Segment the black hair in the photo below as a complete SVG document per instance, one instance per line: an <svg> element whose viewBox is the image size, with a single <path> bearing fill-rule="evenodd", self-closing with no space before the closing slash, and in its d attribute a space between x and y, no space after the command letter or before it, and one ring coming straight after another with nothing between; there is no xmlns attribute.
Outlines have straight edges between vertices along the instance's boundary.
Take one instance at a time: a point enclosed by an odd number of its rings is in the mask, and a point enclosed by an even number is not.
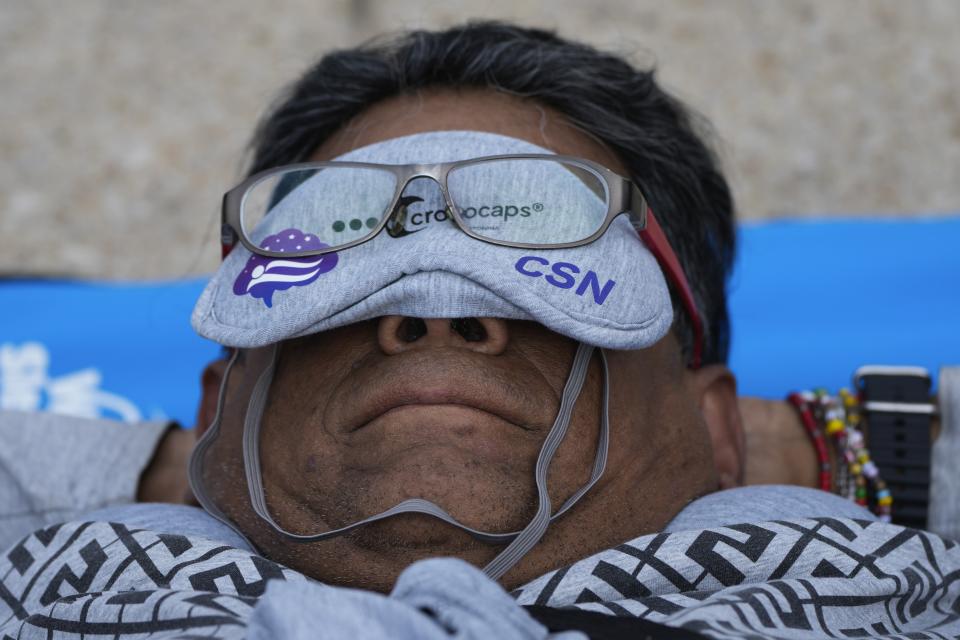
<svg viewBox="0 0 960 640"><path fill-rule="evenodd" d="M734 206L731 193L715 155L705 142L710 130L707 122L657 85L654 69L637 69L620 56L562 38L550 31L485 20L436 31L414 30L326 54L284 93L259 124L251 145L253 153L249 174L273 167L306 160L324 141L359 113L386 98L426 88L493 88L552 107L580 129L598 139L619 156L654 211L684 269L705 325L704 364L727 361L730 331L725 288L735 254ZM690 322L674 292L675 327L685 355L690 358L693 340Z"/></svg>

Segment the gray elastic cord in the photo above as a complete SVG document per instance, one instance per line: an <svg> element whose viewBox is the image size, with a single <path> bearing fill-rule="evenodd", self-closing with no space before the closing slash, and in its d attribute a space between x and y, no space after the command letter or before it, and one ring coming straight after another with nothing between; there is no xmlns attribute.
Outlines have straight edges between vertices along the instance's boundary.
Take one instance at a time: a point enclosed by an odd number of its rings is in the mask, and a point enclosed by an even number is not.
<svg viewBox="0 0 960 640"><path fill-rule="evenodd" d="M492 579L497 580L519 561L542 537L551 521L551 503L547 487L547 479L549 468L556 451L566 434L574 406L583 386L593 351L593 347L580 343L563 392L560 408L556 419L546 438L538 456L535 471L535 478L538 494L538 508L536 513L528 524L505 549L492 560L482 571ZM595 471L602 451L603 461L598 470L601 475L606 461L606 421L602 419L601 430L601 444L598 448ZM566 502L571 506L586 491L583 489ZM567 506L566 504L557 514L559 516ZM604 387L606 387L606 376L604 376ZM595 480L591 476L591 483Z"/></svg>
<svg viewBox="0 0 960 640"><path fill-rule="evenodd" d="M213 422L197 442L191 454L188 469L188 478L191 489L196 499L205 510L218 520L230 527L253 549L258 548L246 536L244 532L227 516L216 505L207 492L203 480L203 467L206 454L212 444L217 438L222 420L226 392L230 375L239 355L239 349L234 349L226 367L218 395L216 415Z"/></svg>
<svg viewBox="0 0 960 640"><path fill-rule="evenodd" d="M364 525L402 513L418 512L433 516L464 531L486 543L510 543L483 571L493 579L499 578L526 554L541 538L550 522L561 516L575 504L601 477L606 465L609 436L608 403L608 372L605 354L600 350L603 379L602 413L597 450L590 479L568 499L551 518L551 505L546 484L550 464L567 431L575 403L581 392L594 348L580 343L563 391L559 412L540 450L536 464L535 477L538 494L538 509L530 521L520 532L496 533L480 531L463 525L435 503L419 498L408 499L380 513L331 531L309 535L296 534L285 530L270 515L263 489L259 450L260 426L279 355L279 345L274 345L270 363L260 376L252 390L244 425L243 442L244 465L251 503L255 512L279 533L291 539L304 542L330 539ZM198 491L203 453L209 445L200 446L210 439L218 426L220 410L218 406L218 419L198 445L191 463L191 483L200 503L217 518L237 529L212 503L202 491ZM226 377L221 392L221 403L226 382Z"/></svg>

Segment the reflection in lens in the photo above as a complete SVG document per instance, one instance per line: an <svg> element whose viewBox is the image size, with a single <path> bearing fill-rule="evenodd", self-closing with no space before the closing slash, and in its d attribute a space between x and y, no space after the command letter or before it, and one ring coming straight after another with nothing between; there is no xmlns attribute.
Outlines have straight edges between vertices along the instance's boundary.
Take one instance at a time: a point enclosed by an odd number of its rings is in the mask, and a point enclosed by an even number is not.
<svg viewBox="0 0 960 640"><path fill-rule="evenodd" d="M453 169L448 175L447 187L465 226L478 235L499 241L541 244L559 244L583 240L599 230L607 214L607 192L605 182L591 170L578 164L544 159L519 159L515 158L474 163Z"/></svg>
<svg viewBox="0 0 960 640"><path fill-rule="evenodd" d="M249 188L244 196L241 207L241 218L244 234L255 244L259 245L264 238L279 230L291 228L316 235L325 244L332 246L348 243L365 237L381 220L394 195L396 179L390 171L363 167L328 167L280 171L269 175Z"/></svg>

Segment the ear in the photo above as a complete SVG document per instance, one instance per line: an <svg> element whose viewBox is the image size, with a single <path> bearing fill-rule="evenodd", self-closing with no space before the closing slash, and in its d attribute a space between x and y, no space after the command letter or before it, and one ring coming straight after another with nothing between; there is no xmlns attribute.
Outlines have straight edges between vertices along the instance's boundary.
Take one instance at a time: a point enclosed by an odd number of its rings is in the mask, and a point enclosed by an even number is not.
<svg viewBox="0 0 960 640"><path fill-rule="evenodd" d="M689 372L699 401L699 408L710 435L714 456L714 463L718 474L720 490L742 485L746 463L745 453L746 449L744 430L737 397L736 378L725 365L709 365L694 371Z"/></svg>
<svg viewBox="0 0 960 640"><path fill-rule="evenodd" d="M201 399L198 407L195 428L197 440L203 436L216 417L220 388L223 381L228 360L224 359L219 359L209 363L205 368L201 376Z"/></svg>

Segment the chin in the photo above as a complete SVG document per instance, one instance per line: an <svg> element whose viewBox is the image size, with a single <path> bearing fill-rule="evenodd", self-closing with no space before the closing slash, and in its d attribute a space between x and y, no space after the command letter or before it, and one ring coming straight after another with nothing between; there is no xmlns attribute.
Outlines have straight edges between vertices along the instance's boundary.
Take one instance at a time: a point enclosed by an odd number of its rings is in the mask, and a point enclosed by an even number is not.
<svg viewBox="0 0 960 640"><path fill-rule="evenodd" d="M432 517L422 514L403 514L368 525L331 540L306 543L298 543L274 534L256 542L268 558L326 584L384 592L391 590L399 574L412 563L428 558L441 556L456 557L480 567L491 561L504 546L486 544Z"/></svg>
<svg viewBox="0 0 960 640"><path fill-rule="evenodd" d="M468 534L436 518L425 514L410 513L395 516L357 529L345 536L349 543L361 549L389 556L398 553L414 553L425 557L435 555L451 555L488 546L478 541Z"/></svg>
<svg viewBox="0 0 960 640"><path fill-rule="evenodd" d="M533 515L536 505L532 479L507 469L476 462L468 464L440 463L433 458L422 465L412 461L400 468L379 470L372 474L364 474L339 485L337 517L338 525L343 526L381 512L411 498L419 498L433 502L462 524L481 531L506 532L521 529ZM399 515L359 529L382 531L387 538L415 546L421 541L431 544L472 537L447 523L426 514L413 513Z"/></svg>

